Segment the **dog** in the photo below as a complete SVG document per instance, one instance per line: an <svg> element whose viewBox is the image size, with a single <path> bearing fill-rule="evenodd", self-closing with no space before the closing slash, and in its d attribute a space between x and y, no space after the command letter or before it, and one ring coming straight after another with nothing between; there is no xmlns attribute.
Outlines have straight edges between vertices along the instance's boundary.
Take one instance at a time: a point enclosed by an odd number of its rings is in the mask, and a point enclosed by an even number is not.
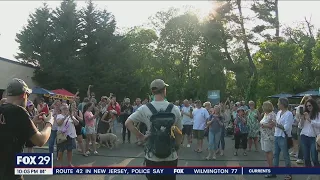
<svg viewBox="0 0 320 180"><path fill-rule="evenodd" d="M101 145L106 144L106 146L110 149L114 149L112 148L116 147L116 143L118 140L117 136L115 134L111 133L107 133L105 134L100 134L96 135L99 137L96 139L99 139L99 144Z"/></svg>

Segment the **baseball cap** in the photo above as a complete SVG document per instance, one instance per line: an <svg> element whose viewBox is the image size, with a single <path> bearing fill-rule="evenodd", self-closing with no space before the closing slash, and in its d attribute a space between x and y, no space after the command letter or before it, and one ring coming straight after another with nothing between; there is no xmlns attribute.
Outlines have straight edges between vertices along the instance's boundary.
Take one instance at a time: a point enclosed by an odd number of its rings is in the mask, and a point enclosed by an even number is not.
<svg viewBox="0 0 320 180"><path fill-rule="evenodd" d="M150 87L150 89L155 90L159 90L169 86L169 85L164 82L163 80L159 79L155 79L155 80L151 82Z"/></svg>
<svg viewBox="0 0 320 180"><path fill-rule="evenodd" d="M13 79L9 82L6 90L7 96L17 96L21 95L25 93L31 94L32 92L32 91L23 80L16 78Z"/></svg>
<svg viewBox="0 0 320 180"><path fill-rule="evenodd" d="M241 111L245 111L246 110L242 107L239 107L237 110L237 112Z"/></svg>
<svg viewBox="0 0 320 180"><path fill-rule="evenodd" d="M129 98L125 98L124 101L126 103L130 103L130 99Z"/></svg>

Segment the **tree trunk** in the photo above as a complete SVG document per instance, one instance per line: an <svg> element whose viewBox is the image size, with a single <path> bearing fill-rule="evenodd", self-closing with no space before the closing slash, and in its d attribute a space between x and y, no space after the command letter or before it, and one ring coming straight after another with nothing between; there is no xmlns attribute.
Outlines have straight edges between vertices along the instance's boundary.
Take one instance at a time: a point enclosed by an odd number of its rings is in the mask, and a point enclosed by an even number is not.
<svg viewBox="0 0 320 180"><path fill-rule="evenodd" d="M275 0L275 26L276 30L275 37L278 39L280 36L280 29L279 16L278 1L279 0Z"/></svg>
<svg viewBox="0 0 320 180"><path fill-rule="evenodd" d="M243 15L242 11L241 0L237 0L237 5L239 13L239 17L241 28L243 38L243 42L245 49L247 57L249 61L249 64L250 68L249 70L250 74L250 78L251 77L257 74L257 70L252 58L249 47L248 46L248 39L246 35L246 31L244 25Z"/></svg>

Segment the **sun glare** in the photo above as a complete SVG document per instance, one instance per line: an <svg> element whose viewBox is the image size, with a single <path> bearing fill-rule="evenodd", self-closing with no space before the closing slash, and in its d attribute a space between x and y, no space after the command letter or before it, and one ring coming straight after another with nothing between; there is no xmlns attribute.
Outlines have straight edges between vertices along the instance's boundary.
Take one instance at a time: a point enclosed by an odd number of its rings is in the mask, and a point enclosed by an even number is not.
<svg viewBox="0 0 320 180"><path fill-rule="evenodd" d="M194 12L198 16L200 21L203 21L207 19L210 15L215 13L215 10L218 5L216 1L200 1L196 2L193 2L189 4L188 2L188 6L191 6Z"/></svg>

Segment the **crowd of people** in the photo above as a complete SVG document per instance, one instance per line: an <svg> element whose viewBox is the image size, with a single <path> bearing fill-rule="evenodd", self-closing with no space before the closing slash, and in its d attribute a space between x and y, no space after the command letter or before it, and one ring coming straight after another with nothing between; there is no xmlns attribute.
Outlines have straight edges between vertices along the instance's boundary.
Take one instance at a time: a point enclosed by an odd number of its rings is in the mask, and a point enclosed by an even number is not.
<svg viewBox="0 0 320 180"><path fill-rule="evenodd" d="M279 167L279 157L281 151L287 167L291 167L290 156L297 157L297 163L304 163L306 167L319 166L318 155L318 145L320 138L316 138L320 133L320 102L309 96L302 98L300 105L291 109L287 98L279 98L276 110L271 102L267 101L263 103L261 113L256 107L255 102L249 101L246 105L246 101L233 102L228 99L223 103L212 104L208 102L203 103L199 100L185 99L181 104L179 100L171 103L165 100L167 84L160 80L156 80L151 83L151 90L154 96L152 101L137 98L132 103L129 98L125 98L120 104L113 93L108 96L102 96L98 102L90 84L86 96L81 103L77 93L71 100L53 100L46 102L42 97L33 102L27 99L29 92L25 91L17 92L16 86L26 86L23 81L15 79L8 85L7 98L1 100L1 108L6 107L9 104L16 104L23 107L33 123L28 125L32 129L27 138L24 144L28 152L33 152L34 145L41 146L48 137L49 147L49 152L54 154L58 161L62 164L63 155L66 151L68 164L72 167L72 152L75 148L85 157L98 154L97 146L101 146L99 139L104 134L122 134L122 143L131 143L131 132L135 137L137 145L144 145L146 149L146 166L177 166L179 146L190 148L194 138L196 142L195 153L209 152L205 160L214 160L225 155L225 136L233 136L234 144L233 156L243 155L248 156L251 151L257 151L261 150L265 152L267 164L271 167ZM165 114L161 116L173 117L172 124L175 140L175 147L167 150L171 156L157 156L157 154L165 154L165 148L169 144L155 144L168 141L156 136L155 129L156 119L161 117L155 116L161 111L172 113L172 116ZM31 138L40 130L45 133L39 135L38 139ZM3 114L9 117L4 110L0 109L1 119ZM277 175L269 174L265 178L273 178ZM156 145L146 143L148 138ZM204 140L208 142L208 146L204 148ZM284 178L288 180L293 178L289 175ZM148 179L156 179L155 176L148 176ZM50 123L51 135L47 130ZM163 150L151 149L158 146ZM121 132L117 132L119 126L122 126ZM53 153L55 148L58 153ZM170 108L170 104L176 105ZM2 119L1 124L4 124Z"/></svg>

